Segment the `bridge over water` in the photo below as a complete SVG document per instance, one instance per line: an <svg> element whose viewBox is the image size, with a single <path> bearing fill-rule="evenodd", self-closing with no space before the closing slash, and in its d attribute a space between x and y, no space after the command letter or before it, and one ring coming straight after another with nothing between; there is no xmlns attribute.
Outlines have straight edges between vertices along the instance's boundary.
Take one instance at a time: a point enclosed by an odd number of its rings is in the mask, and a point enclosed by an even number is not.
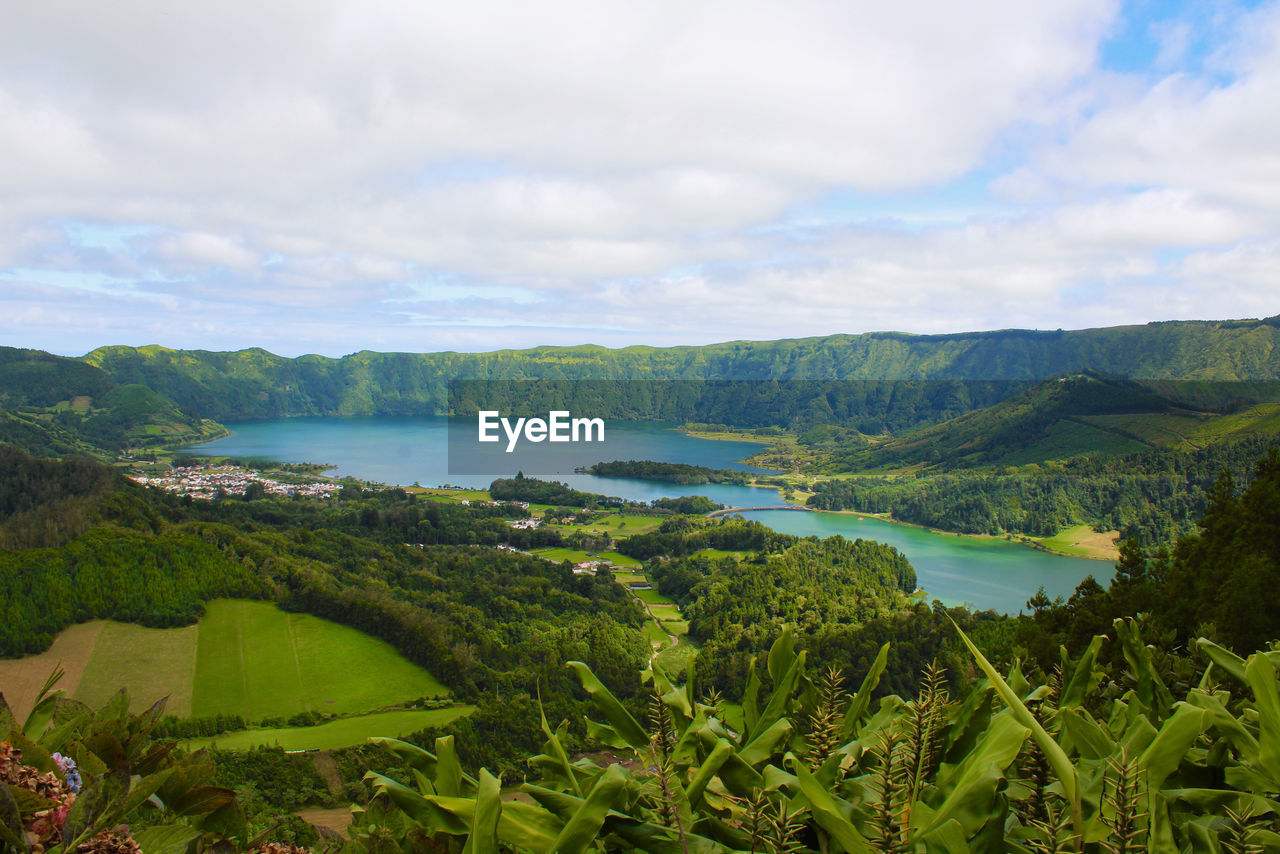
<svg viewBox="0 0 1280 854"><path fill-rule="evenodd" d="M722 509L710 512L705 515L708 517L716 517L738 513L753 511L776 510L784 510L808 512L815 512L810 508L805 506L793 505L788 504L786 505L762 506L739 507Z"/></svg>

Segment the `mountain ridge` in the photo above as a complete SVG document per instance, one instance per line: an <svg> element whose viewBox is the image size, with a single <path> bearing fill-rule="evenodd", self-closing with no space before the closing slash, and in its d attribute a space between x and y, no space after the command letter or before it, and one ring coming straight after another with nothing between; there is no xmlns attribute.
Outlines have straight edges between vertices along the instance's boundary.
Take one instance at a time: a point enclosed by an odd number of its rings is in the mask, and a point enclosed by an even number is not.
<svg viewBox="0 0 1280 854"><path fill-rule="evenodd" d="M445 413L450 380L595 379L865 382L957 382L965 385L953 406L926 402L918 418L909 413L903 422L880 424L879 429L896 429L934 421L997 402L1021 389L981 388L980 383L1033 383L1053 376L1089 369L1129 379L1223 382L1280 380L1280 317L1259 320L1181 321L1066 331L1006 330L925 335L885 332L660 348L637 345L615 350L595 345L470 352L387 353L365 350L337 358L314 355L283 358L258 347L237 351L177 350L153 345L137 348L118 345L100 347L80 358L120 382L144 384L187 409L220 421L305 415L424 415ZM850 409L851 418L870 413L879 419L871 403ZM801 409L794 407L785 414L801 419ZM868 398L885 393L874 389L865 392Z"/></svg>

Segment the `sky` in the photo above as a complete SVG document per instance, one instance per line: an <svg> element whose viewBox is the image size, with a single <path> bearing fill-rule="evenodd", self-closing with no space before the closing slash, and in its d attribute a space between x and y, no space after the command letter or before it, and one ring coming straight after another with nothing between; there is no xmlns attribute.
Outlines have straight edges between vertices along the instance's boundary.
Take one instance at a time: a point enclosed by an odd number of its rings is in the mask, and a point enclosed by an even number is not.
<svg viewBox="0 0 1280 854"><path fill-rule="evenodd" d="M0 34L0 344L77 355L109 343L223 350L259 346L282 355L495 350L549 344L666 345L896 330L921 334L1007 328L1072 329L1166 320L1264 317L1280 314L1280 2L918 0L910 4L840 0L434 2L223 0L217 3L43 1L6 4Z"/></svg>

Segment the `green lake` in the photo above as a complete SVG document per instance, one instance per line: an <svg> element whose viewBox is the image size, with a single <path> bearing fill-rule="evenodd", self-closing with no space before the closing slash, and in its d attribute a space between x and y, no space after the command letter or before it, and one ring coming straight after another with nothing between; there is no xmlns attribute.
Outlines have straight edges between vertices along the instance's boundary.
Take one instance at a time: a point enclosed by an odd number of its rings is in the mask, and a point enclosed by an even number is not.
<svg viewBox="0 0 1280 854"><path fill-rule="evenodd" d="M233 435L189 449L199 453L294 462L323 462L336 466L331 473L399 485L487 487L494 478L523 473L566 482L573 488L645 502L661 497L702 494L729 507L765 506L782 503L775 490L726 485L689 486L640 480L605 478L575 473L575 468L613 459L644 459L695 464L716 468L747 468L739 462L760 447L749 443L696 439L664 425L647 422L609 422L606 444L577 443L558 446L526 444L511 455L489 456L482 462L460 453L460 426L440 417L320 417L264 420L229 424ZM743 513L778 531L801 536L861 538L884 542L904 553L916 569L918 583L933 599L1016 613L1042 585L1050 596L1067 596L1087 574L1106 584L1114 570L1110 563L1048 554L1016 542L942 534L854 514L816 513L781 510Z"/></svg>

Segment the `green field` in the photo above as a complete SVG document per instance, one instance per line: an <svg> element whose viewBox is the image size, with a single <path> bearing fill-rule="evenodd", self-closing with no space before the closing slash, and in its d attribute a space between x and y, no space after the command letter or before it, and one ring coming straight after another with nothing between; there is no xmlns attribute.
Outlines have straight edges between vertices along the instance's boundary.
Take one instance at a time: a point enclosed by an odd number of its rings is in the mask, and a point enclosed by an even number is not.
<svg viewBox="0 0 1280 854"><path fill-rule="evenodd" d="M240 750L262 745L278 746L286 750L330 750L363 743L371 736L401 737L429 727L440 727L474 711L474 706L458 706L446 709L389 711L350 717L315 726L272 729L253 729L223 735L213 739L194 739L183 743L190 749L208 746L226 750Z"/></svg>
<svg viewBox="0 0 1280 854"><path fill-rule="evenodd" d="M1113 531L1102 533L1094 532L1090 525L1078 525L1064 529L1052 537L1038 538L1029 538L1053 551L1070 556L1104 560L1114 560L1118 558L1115 542L1118 532Z"/></svg>
<svg viewBox="0 0 1280 854"><path fill-rule="evenodd" d="M665 644L669 642L669 635L659 625L652 620L645 620L643 627L643 631L646 638L651 644Z"/></svg>
<svg viewBox="0 0 1280 854"><path fill-rule="evenodd" d="M557 562L567 560L572 563L576 563L594 560L607 560L618 566L633 567L637 568L642 565L640 561L625 555L612 551L590 554L584 551L565 548L546 548L534 550L532 553L540 557Z"/></svg>
<svg viewBox="0 0 1280 854"><path fill-rule="evenodd" d="M676 645L663 650L655 657L655 661L664 671L678 678L682 678L689 662L697 653L697 647L687 638L682 636Z"/></svg>
<svg viewBox="0 0 1280 854"><path fill-rule="evenodd" d="M15 683L15 699L23 703L28 683L38 686L56 662L70 674L63 684L71 697L98 707L124 687L136 712L167 696L166 713L182 717L237 713L251 722L309 712L348 715L366 713L425 697L448 696L449 690L428 672L399 655L389 644L350 628L309 615L286 613L268 602L221 600L208 603L206 616L196 625L177 629L154 629L103 620L71 628L54 642L60 651L55 662L38 655L7 663L6 678ZM76 642L62 643L63 636Z"/></svg>
<svg viewBox="0 0 1280 854"><path fill-rule="evenodd" d="M607 532L614 536L626 536L645 533L656 529L663 521L662 517L609 514L592 520L581 527L585 530Z"/></svg>
<svg viewBox="0 0 1280 854"><path fill-rule="evenodd" d="M72 693L75 698L97 708L122 688L127 688L135 711L149 706L159 698L168 696L165 713L181 716L191 715L193 678L198 640L199 626L171 629L154 629L123 623L104 621L86 662L79 684Z"/></svg>
<svg viewBox="0 0 1280 854"><path fill-rule="evenodd" d="M669 597L662 594L655 589L640 590L632 589L631 592L645 603L656 605L676 605Z"/></svg>
<svg viewBox="0 0 1280 854"><path fill-rule="evenodd" d="M192 698L192 715L199 716L223 713L244 715L249 721L307 711L345 714L375 709L423 697L447 695L449 690L426 671L403 658L388 644L353 629L308 615L287 613L268 603L224 599L211 604L200 623Z"/></svg>
<svg viewBox="0 0 1280 854"><path fill-rule="evenodd" d="M459 503L463 500L474 501L488 501L492 498L487 490L464 489L454 490L420 487L403 487L406 491L419 494L434 500L453 503Z"/></svg>
<svg viewBox="0 0 1280 854"><path fill-rule="evenodd" d="M746 551L729 551L711 548L700 549L696 554L714 559L718 559L726 557L731 557L737 560L742 560L750 556L751 553Z"/></svg>

